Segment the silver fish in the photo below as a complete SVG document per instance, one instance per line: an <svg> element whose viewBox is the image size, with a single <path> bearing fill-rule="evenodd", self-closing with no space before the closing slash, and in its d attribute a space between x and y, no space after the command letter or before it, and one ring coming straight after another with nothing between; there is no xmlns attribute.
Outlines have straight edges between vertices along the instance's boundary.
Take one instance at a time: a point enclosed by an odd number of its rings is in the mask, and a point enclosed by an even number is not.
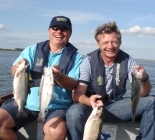
<svg viewBox="0 0 155 140"><path fill-rule="evenodd" d="M28 67L29 66L24 64L26 63L24 62L20 64L17 69L15 73L15 75L13 81L13 87L14 101L14 105L18 105L18 111L16 117L22 117L20 116L27 117L27 113L24 110L24 108L26 104L27 96L29 91L28 84L28 75L26 71Z"/></svg>
<svg viewBox="0 0 155 140"><path fill-rule="evenodd" d="M44 123L45 110L46 111L48 110L48 106L53 97L54 82L53 71L51 67L44 67L43 72L43 74L41 80L39 92L40 104L40 110L39 115L37 119L38 122L40 122Z"/></svg>
<svg viewBox="0 0 155 140"><path fill-rule="evenodd" d="M131 103L132 117L132 122L136 121L135 120L135 117L136 111L140 98L141 86L140 79L142 78L142 74L140 73L136 70L135 70L131 73L132 77L132 82L131 97Z"/></svg>
<svg viewBox="0 0 155 140"><path fill-rule="evenodd" d="M103 112L102 108L96 107L92 110L92 112L87 120L85 125L84 132L83 140L98 140L100 139L100 135L102 127L103 121Z"/></svg>

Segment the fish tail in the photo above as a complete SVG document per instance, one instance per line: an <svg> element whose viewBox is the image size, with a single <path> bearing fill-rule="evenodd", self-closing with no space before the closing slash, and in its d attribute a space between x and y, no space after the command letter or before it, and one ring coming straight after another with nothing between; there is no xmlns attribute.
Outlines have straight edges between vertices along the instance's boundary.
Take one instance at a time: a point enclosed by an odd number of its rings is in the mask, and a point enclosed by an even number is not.
<svg viewBox="0 0 155 140"><path fill-rule="evenodd" d="M132 112L132 121L130 122L135 122L135 114L136 113Z"/></svg>
<svg viewBox="0 0 155 140"><path fill-rule="evenodd" d="M22 114L23 117L28 117L27 112L24 111Z"/></svg>
<svg viewBox="0 0 155 140"><path fill-rule="evenodd" d="M135 117L132 117L132 122L135 122Z"/></svg>
<svg viewBox="0 0 155 140"><path fill-rule="evenodd" d="M28 117L27 112L23 111L24 112L18 111L16 115L17 118L22 117Z"/></svg>
<svg viewBox="0 0 155 140"><path fill-rule="evenodd" d="M23 116L24 111L24 107L23 109L20 105L18 108L18 111L16 117L18 118L22 116Z"/></svg>
<svg viewBox="0 0 155 140"><path fill-rule="evenodd" d="M44 114L40 112L37 119L38 122L44 123L45 119L44 118Z"/></svg>
<svg viewBox="0 0 155 140"><path fill-rule="evenodd" d="M43 123L45 122L43 121L45 121L43 117L39 116L38 115L37 121Z"/></svg>
<svg viewBox="0 0 155 140"><path fill-rule="evenodd" d="M22 116L22 114L19 110L16 115L17 119L18 118Z"/></svg>

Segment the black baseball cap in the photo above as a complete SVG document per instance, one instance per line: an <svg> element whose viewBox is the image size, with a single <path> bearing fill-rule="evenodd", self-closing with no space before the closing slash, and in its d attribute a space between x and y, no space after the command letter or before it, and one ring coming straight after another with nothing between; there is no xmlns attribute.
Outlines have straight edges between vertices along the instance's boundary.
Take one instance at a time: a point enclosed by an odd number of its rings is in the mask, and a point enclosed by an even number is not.
<svg viewBox="0 0 155 140"><path fill-rule="evenodd" d="M58 25L59 26L63 26L71 30L72 30L72 26L71 22L69 18L64 16L55 16L57 17L53 17L53 19L52 19L50 24L49 27L50 28L53 26Z"/></svg>

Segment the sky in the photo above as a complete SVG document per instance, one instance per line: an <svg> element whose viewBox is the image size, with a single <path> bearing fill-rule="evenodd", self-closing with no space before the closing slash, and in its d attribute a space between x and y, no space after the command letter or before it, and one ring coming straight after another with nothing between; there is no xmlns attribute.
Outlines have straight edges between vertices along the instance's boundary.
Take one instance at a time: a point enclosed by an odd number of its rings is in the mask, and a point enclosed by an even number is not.
<svg viewBox="0 0 155 140"><path fill-rule="evenodd" d="M94 33L97 27L103 24L110 22L115 21L122 34L122 43L120 47L123 51L127 52L130 56L136 59L142 59L155 60L155 0L54 0L4 0L0 0L0 48L14 49L17 48L24 48L27 46L49 39L48 34L48 29L51 19L55 16L61 15L66 16L70 18L72 23L72 35L69 41L75 46L77 47L80 54L85 55L90 52L98 48L98 47L94 38Z"/></svg>

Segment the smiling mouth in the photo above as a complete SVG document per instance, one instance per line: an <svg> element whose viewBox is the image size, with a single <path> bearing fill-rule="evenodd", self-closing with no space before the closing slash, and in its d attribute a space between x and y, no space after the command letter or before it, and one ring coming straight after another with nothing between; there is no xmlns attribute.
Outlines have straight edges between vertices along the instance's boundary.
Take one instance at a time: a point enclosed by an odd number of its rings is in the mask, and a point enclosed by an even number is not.
<svg viewBox="0 0 155 140"><path fill-rule="evenodd" d="M64 38L61 36L55 36L55 38Z"/></svg>
<svg viewBox="0 0 155 140"><path fill-rule="evenodd" d="M107 50L108 53L114 53L116 51L114 50Z"/></svg>

